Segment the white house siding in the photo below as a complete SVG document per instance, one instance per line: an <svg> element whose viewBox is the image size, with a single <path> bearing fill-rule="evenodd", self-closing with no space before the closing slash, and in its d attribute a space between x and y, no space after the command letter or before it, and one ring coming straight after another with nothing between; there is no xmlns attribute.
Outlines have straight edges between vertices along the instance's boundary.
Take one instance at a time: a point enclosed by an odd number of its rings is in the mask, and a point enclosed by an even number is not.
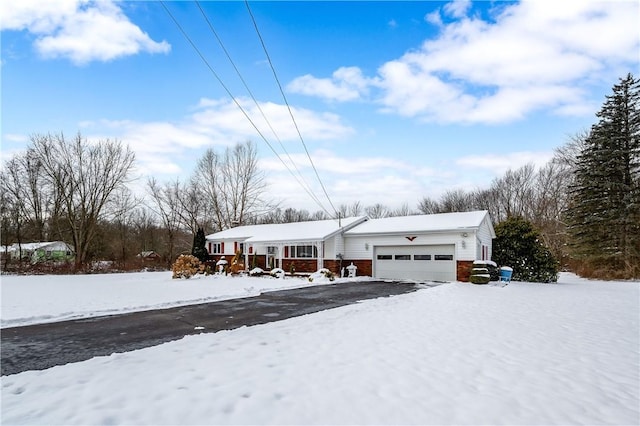
<svg viewBox="0 0 640 426"><path fill-rule="evenodd" d="M344 240L344 259L372 259L373 254L372 247L373 243L372 242L373 238L364 236L347 236ZM368 249L365 248L365 245L368 245Z"/></svg>
<svg viewBox="0 0 640 426"><path fill-rule="evenodd" d="M466 243L466 248L461 248L461 243L463 239L460 232L443 232L424 234L415 233L410 235L366 236L348 236L345 240L345 259L373 259L373 246L396 246L405 245L409 246L432 245L444 245L455 244L456 248L456 260L474 260L475 245L472 231L467 231L468 235L465 239ZM413 241L408 240L405 236L416 237Z"/></svg>
<svg viewBox="0 0 640 426"><path fill-rule="evenodd" d="M479 241L480 245L484 245L488 247L488 260L490 260L492 255L492 240L493 236L491 232L492 227L489 221L489 215L483 221L478 229L477 234L477 240ZM479 251L475 259L481 259L482 253L483 252Z"/></svg>
<svg viewBox="0 0 640 426"><path fill-rule="evenodd" d="M347 239L342 233L336 235L327 241L325 245L325 259L337 259L337 255L341 254L345 256L346 247L345 247Z"/></svg>
<svg viewBox="0 0 640 426"><path fill-rule="evenodd" d="M456 260L476 260L479 252L477 252L476 236L476 232L472 231L462 231L462 232L451 234L451 241L456 243ZM466 233L466 237L462 236Z"/></svg>

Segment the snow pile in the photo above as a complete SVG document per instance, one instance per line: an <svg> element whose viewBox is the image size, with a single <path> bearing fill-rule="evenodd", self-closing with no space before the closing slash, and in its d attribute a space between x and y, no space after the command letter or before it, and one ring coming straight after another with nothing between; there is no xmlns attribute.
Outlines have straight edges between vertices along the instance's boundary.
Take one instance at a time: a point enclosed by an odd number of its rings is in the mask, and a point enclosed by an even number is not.
<svg viewBox="0 0 640 426"><path fill-rule="evenodd" d="M335 277L333 273L329 269L325 268L322 268L317 271L311 274L308 278L309 282L312 282L317 284L328 283L335 281Z"/></svg>
<svg viewBox="0 0 640 426"><path fill-rule="evenodd" d="M151 348L99 358L37 372L26 372L2 378L2 424L475 424L636 424L640 423L639 283L586 281L563 273L558 284L535 284L515 282L504 288L453 283L390 298L383 298L268 324L194 336Z"/></svg>

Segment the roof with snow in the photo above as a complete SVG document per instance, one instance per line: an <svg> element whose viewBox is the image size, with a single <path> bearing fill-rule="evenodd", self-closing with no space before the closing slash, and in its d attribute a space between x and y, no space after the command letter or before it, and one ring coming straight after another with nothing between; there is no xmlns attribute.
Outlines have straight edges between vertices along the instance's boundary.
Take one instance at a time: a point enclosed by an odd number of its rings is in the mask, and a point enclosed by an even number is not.
<svg viewBox="0 0 640 426"><path fill-rule="evenodd" d="M461 212L393 217L376 219L372 219L344 233L348 235L384 234L389 233L411 233L435 231L452 231L478 228L488 216L488 211L484 211ZM490 220L489 223L493 234L493 230Z"/></svg>
<svg viewBox="0 0 640 426"><path fill-rule="evenodd" d="M22 244L15 243L8 247L7 251L16 251L20 250L25 251L32 251L47 248L53 250L70 250L70 246L64 242L60 241L54 241L52 242L43 242L21 243Z"/></svg>
<svg viewBox="0 0 640 426"><path fill-rule="evenodd" d="M228 240L243 241L249 243L257 243L298 242L320 241L325 240L345 230L347 230L367 220L365 216L315 221L299 222L279 224L266 224L241 226L229 229L208 235L205 239L215 241Z"/></svg>

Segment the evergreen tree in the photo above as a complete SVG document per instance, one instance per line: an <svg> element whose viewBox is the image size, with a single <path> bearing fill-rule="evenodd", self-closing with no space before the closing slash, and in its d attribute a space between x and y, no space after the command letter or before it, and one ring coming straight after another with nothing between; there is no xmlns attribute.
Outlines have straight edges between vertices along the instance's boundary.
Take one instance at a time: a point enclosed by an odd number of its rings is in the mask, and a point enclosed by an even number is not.
<svg viewBox="0 0 640 426"><path fill-rule="evenodd" d="M192 251L192 255L196 257L201 262L206 262L208 255L206 248L206 239L205 234L202 228L199 228L194 236L194 239Z"/></svg>
<svg viewBox="0 0 640 426"><path fill-rule="evenodd" d="M513 268L512 279L516 281L545 282L556 282L558 275L558 263L548 248L544 244L540 234L530 222L520 217L511 217L495 226L496 239L493 244L492 259L500 266L508 266Z"/></svg>
<svg viewBox="0 0 640 426"><path fill-rule="evenodd" d="M573 256L583 263L583 270L602 271L631 278L640 276L640 82L630 74L613 87L613 94L608 96L601 110L596 114L599 119L592 127L579 156L574 174L575 181L570 190L570 203L566 215Z"/></svg>

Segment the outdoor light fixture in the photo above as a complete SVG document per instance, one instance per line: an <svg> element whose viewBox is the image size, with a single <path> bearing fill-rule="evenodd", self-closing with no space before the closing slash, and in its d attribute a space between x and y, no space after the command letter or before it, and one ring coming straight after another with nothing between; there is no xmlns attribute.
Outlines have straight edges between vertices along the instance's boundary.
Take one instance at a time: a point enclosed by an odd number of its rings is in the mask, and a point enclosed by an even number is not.
<svg viewBox="0 0 640 426"><path fill-rule="evenodd" d="M367 243L365 243L365 250L368 250L369 248L369 244Z"/></svg>
<svg viewBox="0 0 640 426"><path fill-rule="evenodd" d="M465 238L469 235L465 232L466 233L462 233L462 237Z"/></svg>

